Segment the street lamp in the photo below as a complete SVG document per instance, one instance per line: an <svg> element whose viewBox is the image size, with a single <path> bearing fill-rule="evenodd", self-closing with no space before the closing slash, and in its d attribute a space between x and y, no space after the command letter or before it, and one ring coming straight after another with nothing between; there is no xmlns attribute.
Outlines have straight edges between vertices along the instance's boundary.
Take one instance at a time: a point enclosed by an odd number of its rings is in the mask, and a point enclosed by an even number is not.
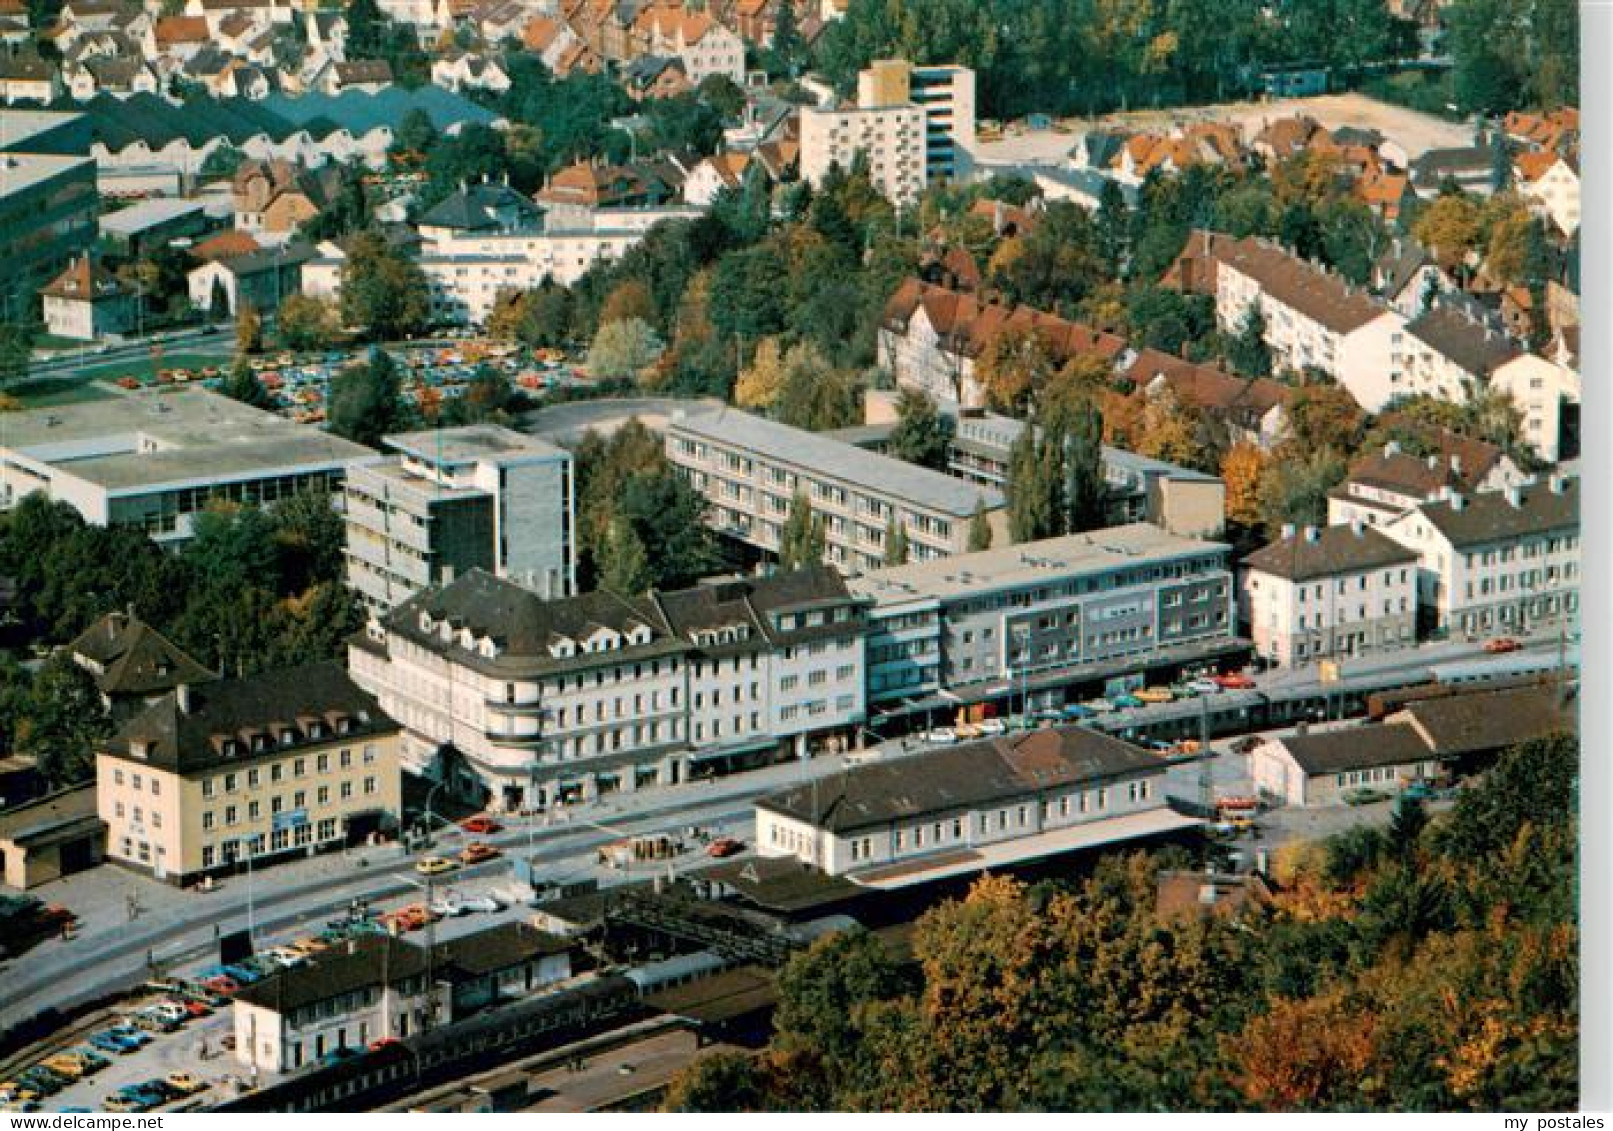
<svg viewBox="0 0 1613 1131"><path fill-rule="evenodd" d="M425 826L425 836L429 844L432 829L432 817L431 802L435 795L446 783L447 778L443 778L435 783L427 793L423 810L423 822Z"/></svg>

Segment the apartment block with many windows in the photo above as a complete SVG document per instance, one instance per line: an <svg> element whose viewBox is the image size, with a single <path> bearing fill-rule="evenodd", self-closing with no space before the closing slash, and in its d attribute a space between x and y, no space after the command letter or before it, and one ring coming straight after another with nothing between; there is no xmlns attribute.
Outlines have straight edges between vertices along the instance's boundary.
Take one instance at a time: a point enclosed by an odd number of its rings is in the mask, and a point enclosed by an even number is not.
<svg viewBox="0 0 1613 1131"><path fill-rule="evenodd" d="M203 878L337 848L395 828L401 813L398 725L333 662L178 687L125 724L97 756L98 809L108 828L108 859L176 884L187 885Z"/></svg>
<svg viewBox="0 0 1613 1131"><path fill-rule="evenodd" d="M825 523L826 562L849 576L884 567L887 531L894 522L906 532L910 561L922 562L966 552L970 524L977 507L985 511L997 544L1006 542L1006 512L1002 493L817 434L728 408L675 416L666 432L667 455L708 502L707 523L718 532L764 552L776 555L794 499L799 494Z"/></svg>

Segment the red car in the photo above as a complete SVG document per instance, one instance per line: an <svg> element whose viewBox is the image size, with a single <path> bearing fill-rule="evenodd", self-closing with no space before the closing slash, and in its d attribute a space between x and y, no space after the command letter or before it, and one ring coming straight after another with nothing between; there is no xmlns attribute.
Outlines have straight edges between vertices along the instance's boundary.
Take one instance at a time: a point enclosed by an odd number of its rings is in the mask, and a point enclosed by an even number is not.
<svg viewBox="0 0 1613 1131"><path fill-rule="evenodd" d="M1523 646L1517 641L1510 638L1497 638L1484 643L1483 650L1488 654L1504 654L1520 650Z"/></svg>
<svg viewBox="0 0 1613 1131"><path fill-rule="evenodd" d="M172 1004L176 1004L185 1010L190 1017L195 1018L208 1016L212 1011L205 1003L188 999L169 999Z"/></svg>
<svg viewBox="0 0 1613 1131"><path fill-rule="evenodd" d="M1255 681L1247 675L1240 673L1229 673L1212 677L1214 681L1224 689L1233 690L1244 690L1256 688Z"/></svg>
<svg viewBox="0 0 1613 1131"><path fill-rule="evenodd" d="M375 1052L390 1046L401 1043L399 1039L394 1037L384 1037L368 1043L368 1051Z"/></svg>
<svg viewBox="0 0 1613 1131"><path fill-rule="evenodd" d="M723 858L734 855L743 850L744 846L743 842L730 837L723 837L715 840L709 845L707 851L709 856L716 858Z"/></svg>
<svg viewBox="0 0 1613 1131"><path fill-rule="evenodd" d="M491 817L484 815L478 815L465 819L459 825L464 831L478 835L488 835L501 831L503 826Z"/></svg>
<svg viewBox="0 0 1613 1131"><path fill-rule="evenodd" d="M469 866L497 858L502 855L501 850L495 846L481 841L470 842L462 852L460 858L463 864Z"/></svg>
<svg viewBox="0 0 1613 1131"><path fill-rule="evenodd" d="M231 997L239 991L240 987L236 981L226 976L221 975L203 980L201 984L212 992L225 997Z"/></svg>

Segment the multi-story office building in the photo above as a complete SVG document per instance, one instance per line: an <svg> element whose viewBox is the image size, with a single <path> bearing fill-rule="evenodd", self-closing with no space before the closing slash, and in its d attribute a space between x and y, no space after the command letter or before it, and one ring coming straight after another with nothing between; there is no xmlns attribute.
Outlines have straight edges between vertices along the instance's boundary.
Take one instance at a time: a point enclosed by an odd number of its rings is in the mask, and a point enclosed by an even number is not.
<svg viewBox="0 0 1613 1131"><path fill-rule="evenodd" d="M137 525L160 543L173 543L191 538L195 517L214 500L269 505L308 488L339 493L348 468L380 458L366 447L194 386L178 391L150 391L8 414L0 438L0 508L8 508L34 490L75 507L89 523Z"/></svg>
<svg viewBox="0 0 1613 1131"><path fill-rule="evenodd" d="M652 785L678 784L700 774L810 751L815 742L849 739L864 713L863 619L860 604L831 569L815 569L767 578L719 579L694 589L629 600L603 591L550 601L481 571L472 571L444 588L419 594L376 622L350 647L351 672L405 725L405 764L445 781L460 795L490 794L493 808L513 811Z"/></svg>
<svg viewBox="0 0 1613 1131"><path fill-rule="evenodd" d="M913 203L928 182L957 181L968 174L975 137L975 75L970 69L956 66L917 67L903 60L877 60L859 74L856 105L824 105L802 109L800 163L802 178L817 186L833 165L848 170L860 152L866 160L873 185L894 202Z"/></svg>
<svg viewBox="0 0 1613 1131"><path fill-rule="evenodd" d="M1581 549L1578 479L1555 475L1546 480L1470 496L1452 490L1382 526L1383 532L1420 555L1418 607L1424 629L1456 633L1518 632L1544 624L1577 623Z"/></svg>
<svg viewBox="0 0 1613 1131"><path fill-rule="evenodd" d="M1179 832L1197 823L1171 809L1165 793L1169 762L1120 740L1082 727L1040 729L853 769L838 778L796 787L759 800L755 805L757 851L764 857L793 857L821 871L871 888L895 889L1079 850Z"/></svg>
<svg viewBox="0 0 1613 1131"><path fill-rule="evenodd" d="M344 490L348 581L373 613L387 610L427 588L444 585L473 568L484 569L552 598L574 592L575 574L573 473L570 453L544 441L497 426L477 425L388 436L382 443L397 456L350 470Z"/></svg>
<svg viewBox="0 0 1613 1131"><path fill-rule="evenodd" d="M0 259L7 267L0 285L0 321L20 321L33 317L34 294L95 243L98 233L99 197L96 186L96 164L88 155L89 136L82 116L56 113L0 110Z"/></svg>
<svg viewBox="0 0 1613 1131"><path fill-rule="evenodd" d="M973 515L979 507L993 526L995 544L1006 543L1006 513L1001 492L865 450L854 445L726 408L675 416L666 432L667 455L708 501L707 522L714 530L767 553L776 553L794 498L801 496L825 525L827 562L849 576L883 567L887 529L895 522L906 532L910 561L921 562L965 552Z"/></svg>
<svg viewBox="0 0 1613 1131"><path fill-rule="evenodd" d="M401 815L398 725L333 662L261 673L247 678L180 686L129 720L97 756L98 809L108 828L107 857L181 886L249 864L256 867L349 844L395 826Z"/></svg>
<svg viewBox="0 0 1613 1131"><path fill-rule="evenodd" d="M1102 447L1101 466L1108 490L1106 521L1116 526L1144 520L1183 537L1219 537L1225 521L1225 486L1219 477L1110 446ZM962 411L957 417L956 429L947 454L948 470L963 479L1007 490L1012 449L1028 424L1021 420L987 412Z"/></svg>
<svg viewBox="0 0 1613 1131"><path fill-rule="evenodd" d="M915 701L944 688L949 702L965 704L1030 697L1033 702L1060 703L1066 689L1163 668L1212 660L1235 649L1232 580L1227 545L1175 536L1149 524L1133 524L878 571L849 581L852 592L870 601L868 655L870 704Z"/></svg>
<svg viewBox="0 0 1613 1131"><path fill-rule="evenodd" d="M1281 665L1300 664L1322 659L1355 657L1413 645L1417 626L1417 554L1371 526L1356 522L1347 525L1299 529L1285 526L1281 537L1249 555L1240 567L1240 613L1259 654Z"/></svg>

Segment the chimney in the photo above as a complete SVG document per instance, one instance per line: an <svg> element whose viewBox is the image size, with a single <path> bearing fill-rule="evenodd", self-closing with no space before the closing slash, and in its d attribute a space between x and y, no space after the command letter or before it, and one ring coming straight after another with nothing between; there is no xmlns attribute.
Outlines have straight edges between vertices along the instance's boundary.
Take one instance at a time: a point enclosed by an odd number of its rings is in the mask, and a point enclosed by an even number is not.
<svg viewBox="0 0 1613 1131"><path fill-rule="evenodd" d="M1462 473L1462 460L1460 454L1452 453L1449 458L1449 462L1450 470L1453 476L1459 477Z"/></svg>
<svg viewBox="0 0 1613 1131"><path fill-rule="evenodd" d="M1465 497L1460 493L1452 490L1449 495L1450 505L1453 511L1459 512L1463 510L1465 506Z"/></svg>
<svg viewBox="0 0 1613 1131"><path fill-rule="evenodd" d="M1319 542L1320 532L1317 527L1309 525L1305 527L1304 533L1305 541L1310 544L1315 544Z"/></svg>
<svg viewBox="0 0 1613 1131"><path fill-rule="evenodd" d="M1364 524L1360 518L1356 517L1351 520L1349 525L1353 536L1358 539L1364 537Z"/></svg>
<svg viewBox="0 0 1613 1131"><path fill-rule="evenodd" d="M1281 537L1283 541L1290 541L1295 537L1296 529L1295 525L1291 523L1282 524L1281 531Z"/></svg>
<svg viewBox="0 0 1613 1131"><path fill-rule="evenodd" d="M1425 460L1427 468L1431 471L1438 470L1439 459L1437 455L1428 455Z"/></svg>
<svg viewBox="0 0 1613 1131"><path fill-rule="evenodd" d="M1401 449L1398 442L1391 440L1384 445L1383 453L1385 458L1390 458L1399 454Z"/></svg>
<svg viewBox="0 0 1613 1131"><path fill-rule="evenodd" d="M1548 487L1552 494L1556 495L1560 495L1565 492L1567 483L1567 477L1561 474L1554 474L1548 478Z"/></svg>
<svg viewBox="0 0 1613 1131"><path fill-rule="evenodd" d="M1505 490L1505 496L1509 505L1516 509L1521 508L1522 502L1520 488L1516 485L1510 485Z"/></svg>
<svg viewBox="0 0 1613 1131"><path fill-rule="evenodd" d="M176 686L175 691L177 704L181 713L189 715L192 708L189 684L181 683Z"/></svg>

